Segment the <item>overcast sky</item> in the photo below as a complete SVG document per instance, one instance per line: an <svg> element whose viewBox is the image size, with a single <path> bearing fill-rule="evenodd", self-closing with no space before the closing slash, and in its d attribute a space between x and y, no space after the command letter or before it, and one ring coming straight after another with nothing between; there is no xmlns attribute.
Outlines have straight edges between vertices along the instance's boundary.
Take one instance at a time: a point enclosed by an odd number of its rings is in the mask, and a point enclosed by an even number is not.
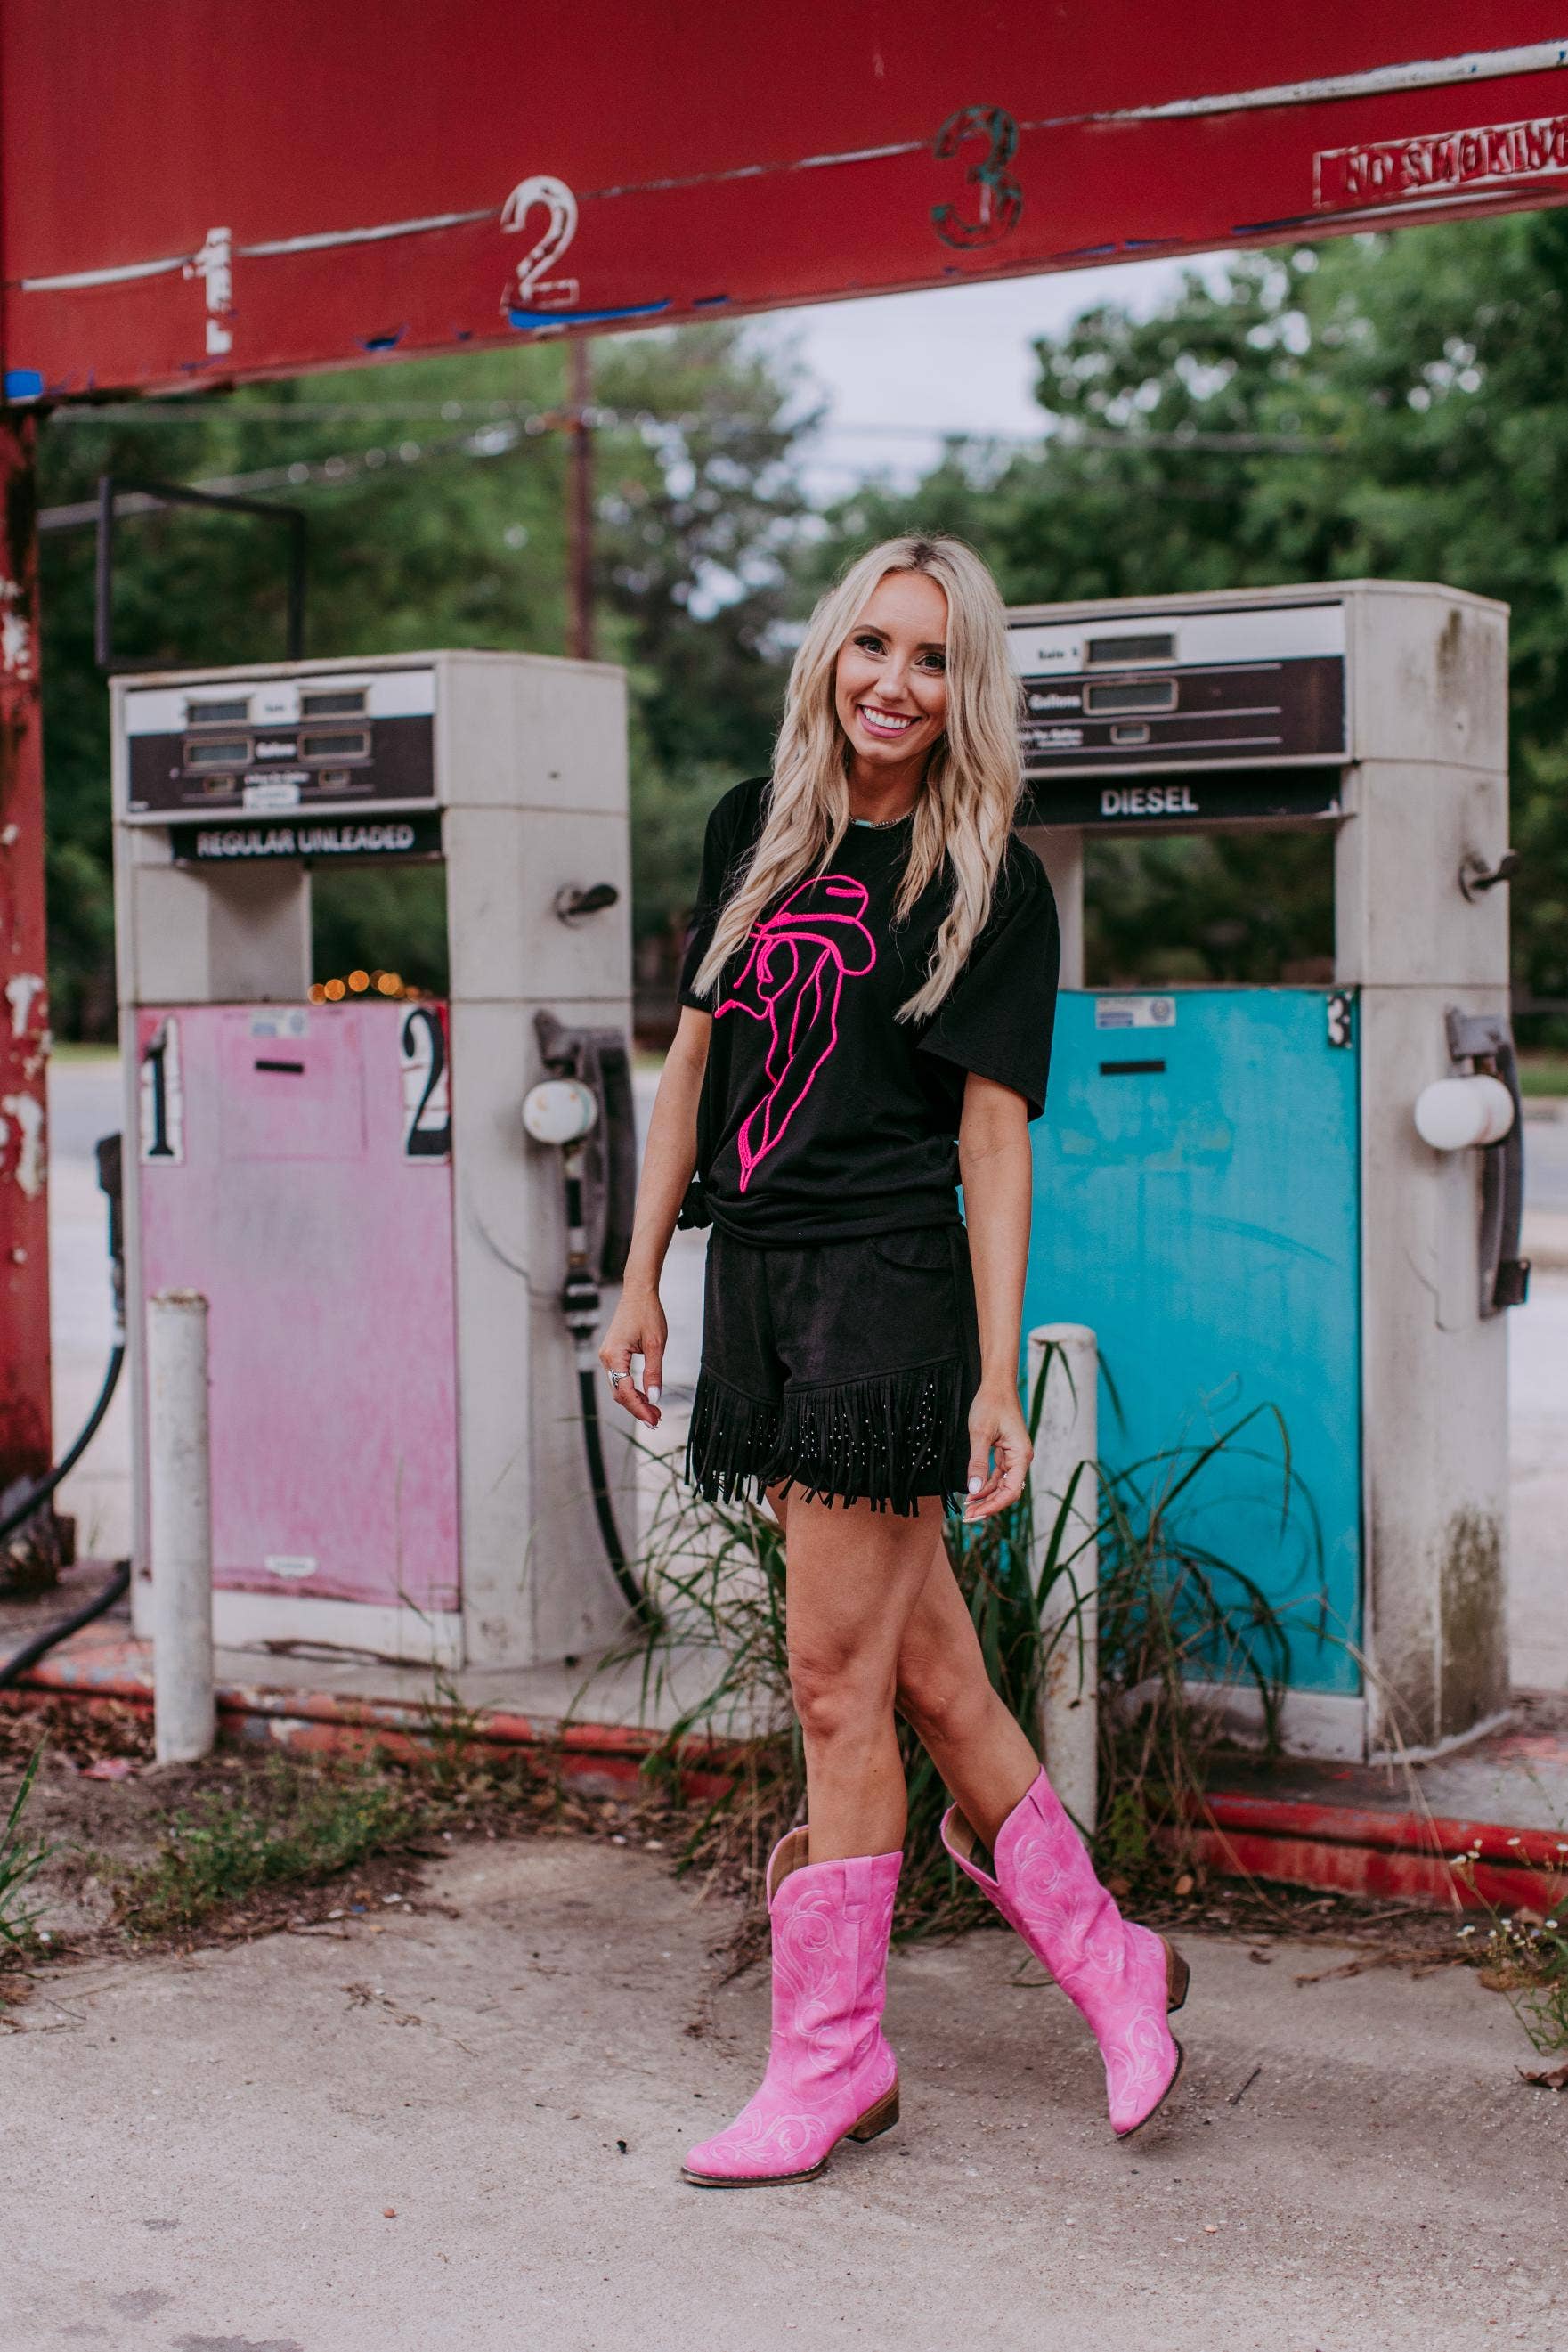
<svg viewBox="0 0 1568 2352"><path fill-rule="evenodd" d="M1063 326L1082 310L1109 299L1147 311L1178 282L1181 265L1166 261L967 285L926 292L852 300L781 312L755 331L794 345L828 395L831 415L812 478L820 495L841 494L853 476L886 469L911 479L931 462L945 432L1036 435L1042 416L1033 401L1031 338Z"/></svg>

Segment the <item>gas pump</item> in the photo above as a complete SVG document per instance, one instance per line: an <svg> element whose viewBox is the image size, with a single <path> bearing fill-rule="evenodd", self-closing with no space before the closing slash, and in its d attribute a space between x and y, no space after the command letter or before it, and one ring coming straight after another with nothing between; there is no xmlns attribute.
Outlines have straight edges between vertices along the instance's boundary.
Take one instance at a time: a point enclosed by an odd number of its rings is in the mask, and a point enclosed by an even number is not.
<svg viewBox="0 0 1568 2352"><path fill-rule="evenodd" d="M627 1607L601 1535L602 1515L634 1535L633 1449L612 1426L589 1475L571 1335L559 1305L568 1241L558 1152L529 1141L519 1108L549 1067L535 1015L592 1041L603 1162L593 1273L613 1283L631 1148L629 896L624 678L611 666L497 653L441 652L117 677L112 684L120 996L127 1086L125 1204L136 1490L135 1615L149 1620L144 1302L164 1288L197 1289L209 1299L215 1639L227 1646L352 1652L441 1665L517 1666L593 1652L625 1628ZM310 875L327 862L365 871L402 859L440 860L444 876L451 982L446 1000L310 1002Z"/></svg>
<svg viewBox="0 0 1568 2352"><path fill-rule="evenodd" d="M1009 616L1036 845L1061 904L1064 961L1050 1118L1037 1129L1035 1230L1024 1325L1066 1318L1095 1328L1120 1411L1102 1413L1103 1447L1113 1469L1192 1446L1257 1405L1279 1410L1299 1507L1283 1525L1280 1477L1218 1454L1202 1475L1203 1543L1254 1577L1291 1631L1284 1742L1294 1751L1346 1757L1444 1743L1492 1718L1506 1703L1507 1368L1502 1309L1523 1303L1521 1134L1509 1016L1506 607L1440 586L1370 581L1015 610ZM1082 877L1086 834L1326 827L1334 841L1335 949L1333 982L1320 986L1083 986ZM1224 1692L1228 1711L1245 1723L1245 1696Z"/></svg>

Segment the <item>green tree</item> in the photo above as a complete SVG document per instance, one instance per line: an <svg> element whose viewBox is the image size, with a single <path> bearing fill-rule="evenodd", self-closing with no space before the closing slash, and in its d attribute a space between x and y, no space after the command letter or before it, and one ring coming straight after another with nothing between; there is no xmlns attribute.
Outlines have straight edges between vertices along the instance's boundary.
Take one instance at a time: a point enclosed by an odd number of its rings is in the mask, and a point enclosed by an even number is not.
<svg viewBox="0 0 1568 2352"><path fill-rule="evenodd" d="M912 524L959 530L988 555L1012 603L1373 575L1432 579L1504 599L1511 605L1513 829L1526 865L1513 893L1516 975L1538 997L1568 997L1568 416L1559 391L1568 335L1568 221L1548 212L1238 257L1210 276L1194 271L1151 317L1101 305L1039 345L1038 396L1052 430L1040 451L1013 454L956 442L913 492L870 485L837 508L802 583L809 588L852 546ZM1102 843L1095 852L1092 946L1107 978L1160 969L1194 977L1249 977L1326 952L1330 932L1327 861L1307 844L1270 838Z"/></svg>
<svg viewBox="0 0 1568 2352"><path fill-rule="evenodd" d="M559 653L565 642L565 398L562 347L538 345L446 361L422 361L241 389L225 398L57 415L41 439L41 502L53 509L89 501L101 473L182 481L266 478L267 494L306 506L311 529L307 651L334 657L449 644ZM777 685L768 639L792 591L784 553L802 510L794 449L808 424L794 376L732 325L602 341L595 347L596 580L602 654L627 664L632 685L632 795L638 933L658 940L688 891L706 806L735 775L766 762ZM42 553L51 954L57 1027L65 1034L108 1034L113 1008L107 694L92 658L93 534L77 528L46 533ZM126 518L118 532L115 645L124 656L177 666L269 656L284 650L284 573L276 526L176 509ZM438 986L444 976L440 879L426 869L318 876L318 946L326 970L380 961Z"/></svg>

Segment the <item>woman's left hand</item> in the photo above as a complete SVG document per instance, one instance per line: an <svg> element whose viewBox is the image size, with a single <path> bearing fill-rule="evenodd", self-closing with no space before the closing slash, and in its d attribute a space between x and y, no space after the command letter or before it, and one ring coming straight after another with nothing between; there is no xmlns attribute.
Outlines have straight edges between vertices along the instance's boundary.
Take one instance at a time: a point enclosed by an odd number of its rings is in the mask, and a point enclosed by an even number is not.
<svg viewBox="0 0 1568 2352"><path fill-rule="evenodd" d="M1020 1498L1033 1451L1015 1386L1010 1381L995 1389L983 1384L975 1396L968 1416L970 1448L968 1498L962 1515L965 1522L977 1521L1009 1508Z"/></svg>

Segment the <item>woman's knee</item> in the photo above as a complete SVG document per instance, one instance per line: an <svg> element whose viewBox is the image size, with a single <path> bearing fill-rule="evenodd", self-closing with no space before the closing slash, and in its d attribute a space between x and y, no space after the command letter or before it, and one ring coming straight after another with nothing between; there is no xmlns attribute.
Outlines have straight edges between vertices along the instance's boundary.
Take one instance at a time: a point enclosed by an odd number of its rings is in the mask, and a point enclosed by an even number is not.
<svg viewBox="0 0 1568 2352"><path fill-rule="evenodd" d="M958 1745L979 1726L993 1698L985 1673L968 1671L966 1664L930 1653L915 1652L901 1655L898 1664L896 1700L898 1710L923 1744Z"/></svg>
<svg viewBox="0 0 1568 2352"><path fill-rule="evenodd" d="M812 1644L790 1648L789 1676L794 1707L807 1738L816 1743L862 1734L880 1722L891 1711L894 1696L892 1673L885 1664L831 1645Z"/></svg>

